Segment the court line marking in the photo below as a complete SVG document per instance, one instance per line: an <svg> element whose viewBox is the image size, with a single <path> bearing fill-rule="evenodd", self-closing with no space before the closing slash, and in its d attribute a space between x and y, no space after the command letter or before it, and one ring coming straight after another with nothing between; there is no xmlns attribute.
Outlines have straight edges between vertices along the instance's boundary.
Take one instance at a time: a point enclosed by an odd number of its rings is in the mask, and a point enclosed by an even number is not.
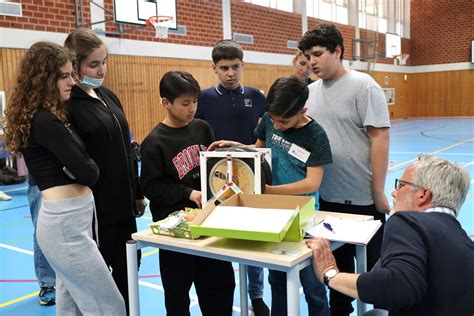
<svg viewBox="0 0 474 316"><path fill-rule="evenodd" d="M8 301L4 303L0 303L0 308L2 308L19 302L30 298L38 295L39 293L39 291L37 291L32 293L31 293L15 299Z"/></svg>
<svg viewBox="0 0 474 316"><path fill-rule="evenodd" d="M159 252L159 249L157 249L144 253L142 253L142 258L156 253Z"/></svg>
<svg viewBox="0 0 474 316"><path fill-rule="evenodd" d="M139 282L139 286L140 285L158 290L164 292L164 290L163 286L140 280ZM189 296L192 302L190 303L190 307L191 307L198 304L198 300L197 295L193 294L190 293Z"/></svg>
<svg viewBox="0 0 474 316"><path fill-rule="evenodd" d="M442 148L438 150L434 151L430 153L428 153L432 155L438 153L439 153L446 150L459 146L466 143L474 141L474 138L470 138L472 139L468 139L461 142L456 143L450 146ZM388 168L388 171L390 171L401 166L408 164L417 160L417 158L413 158L413 159L408 160L396 165L392 166Z"/></svg>
<svg viewBox="0 0 474 316"><path fill-rule="evenodd" d="M1 190L6 193L7 193L19 191L25 191L25 192L27 191L27 187L20 187L22 188L17 188L6 190Z"/></svg>
<svg viewBox="0 0 474 316"><path fill-rule="evenodd" d="M470 161L472 162L467 163L464 165L462 166L465 167L466 167L474 164L474 161Z"/></svg>
<svg viewBox="0 0 474 316"><path fill-rule="evenodd" d="M31 251L16 247L8 245L1 243L0 242L0 247L8 249L19 252L31 255L35 254Z"/></svg>

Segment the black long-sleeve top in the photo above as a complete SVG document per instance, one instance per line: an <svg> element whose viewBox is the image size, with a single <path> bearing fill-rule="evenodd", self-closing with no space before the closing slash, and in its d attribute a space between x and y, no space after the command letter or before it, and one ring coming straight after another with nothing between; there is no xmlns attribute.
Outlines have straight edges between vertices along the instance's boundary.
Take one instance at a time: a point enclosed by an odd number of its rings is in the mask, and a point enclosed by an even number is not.
<svg viewBox="0 0 474 316"><path fill-rule="evenodd" d="M357 288L361 300L388 310L390 315L443 316L451 315L462 316L472 316L474 312L474 243L469 237L455 218L448 214L432 212L398 212L389 218L386 224L381 253L380 265L376 265L372 271L361 274L357 282Z"/></svg>
<svg viewBox="0 0 474 316"><path fill-rule="evenodd" d="M28 169L35 181L41 191L57 186L76 183L88 186L94 185L99 177L99 169L93 160L89 158L86 153L84 144L78 136L73 126L62 123L57 117L50 112L44 109L40 109L31 122L30 134L28 140L28 146L22 150ZM64 166L76 179L72 179L63 171Z"/></svg>
<svg viewBox="0 0 474 316"><path fill-rule="evenodd" d="M90 96L75 85L72 90L71 99L69 103L69 110L71 121L85 145L87 153L97 164L100 170L100 178L92 188L96 205L99 227L114 226L117 222L125 220L135 220L135 199L143 197L137 190L137 175L134 158L131 151L129 126L124 114L122 106L117 96L107 88L101 87L95 90L105 102Z"/></svg>
<svg viewBox="0 0 474 316"><path fill-rule="evenodd" d="M214 135L209 125L202 120L194 119L189 125L179 128L173 128L161 123L154 128L141 144L142 165L140 178L143 193L150 201L150 208L154 222L167 217L172 212L189 207L196 207L195 203L188 199L193 189L201 191L199 151L206 151L208 146L214 141Z"/></svg>

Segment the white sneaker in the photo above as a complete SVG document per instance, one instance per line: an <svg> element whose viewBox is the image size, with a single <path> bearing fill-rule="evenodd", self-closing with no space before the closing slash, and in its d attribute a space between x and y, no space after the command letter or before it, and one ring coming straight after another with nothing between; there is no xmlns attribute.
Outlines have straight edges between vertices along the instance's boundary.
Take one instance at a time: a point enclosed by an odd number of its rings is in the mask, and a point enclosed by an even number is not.
<svg viewBox="0 0 474 316"><path fill-rule="evenodd" d="M11 196L10 196L6 194L2 191L0 191L0 200L3 201L7 201L12 199Z"/></svg>

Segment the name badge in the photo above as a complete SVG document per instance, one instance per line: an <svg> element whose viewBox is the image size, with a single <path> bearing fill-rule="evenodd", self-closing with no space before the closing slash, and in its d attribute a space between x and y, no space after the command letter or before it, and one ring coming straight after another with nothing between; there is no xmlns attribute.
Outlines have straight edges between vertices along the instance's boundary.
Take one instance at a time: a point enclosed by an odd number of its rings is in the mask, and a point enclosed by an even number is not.
<svg viewBox="0 0 474 316"><path fill-rule="evenodd" d="M288 152L290 155L303 162L304 163L306 163L310 155L310 152L299 146L295 144L292 144Z"/></svg>

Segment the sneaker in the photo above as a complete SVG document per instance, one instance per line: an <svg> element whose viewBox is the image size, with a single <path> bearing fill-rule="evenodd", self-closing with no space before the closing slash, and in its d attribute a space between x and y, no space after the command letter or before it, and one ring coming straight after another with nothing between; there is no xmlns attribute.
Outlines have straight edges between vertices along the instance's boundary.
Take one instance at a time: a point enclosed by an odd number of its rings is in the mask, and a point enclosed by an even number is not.
<svg viewBox="0 0 474 316"><path fill-rule="evenodd" d="M0 191L0 200L4 201L8 201L12 199L11 196L8 195L2 191Z"/></svg>
<svg viewBox="0 0 474 316"><path fill-rule="evenodd" d="M55 287L53 286L51 287L41 287L40 292L38 297L39 303L40 305L47 306L55 305Z"/></svg>
<svg viewBox="0 0 474 316"><path fill-rule="evenodd" d="M265 303L262 298L260 298L251 300L252 301L253 311L255 316L269 316L270 312L269 308Z"/></svg>

